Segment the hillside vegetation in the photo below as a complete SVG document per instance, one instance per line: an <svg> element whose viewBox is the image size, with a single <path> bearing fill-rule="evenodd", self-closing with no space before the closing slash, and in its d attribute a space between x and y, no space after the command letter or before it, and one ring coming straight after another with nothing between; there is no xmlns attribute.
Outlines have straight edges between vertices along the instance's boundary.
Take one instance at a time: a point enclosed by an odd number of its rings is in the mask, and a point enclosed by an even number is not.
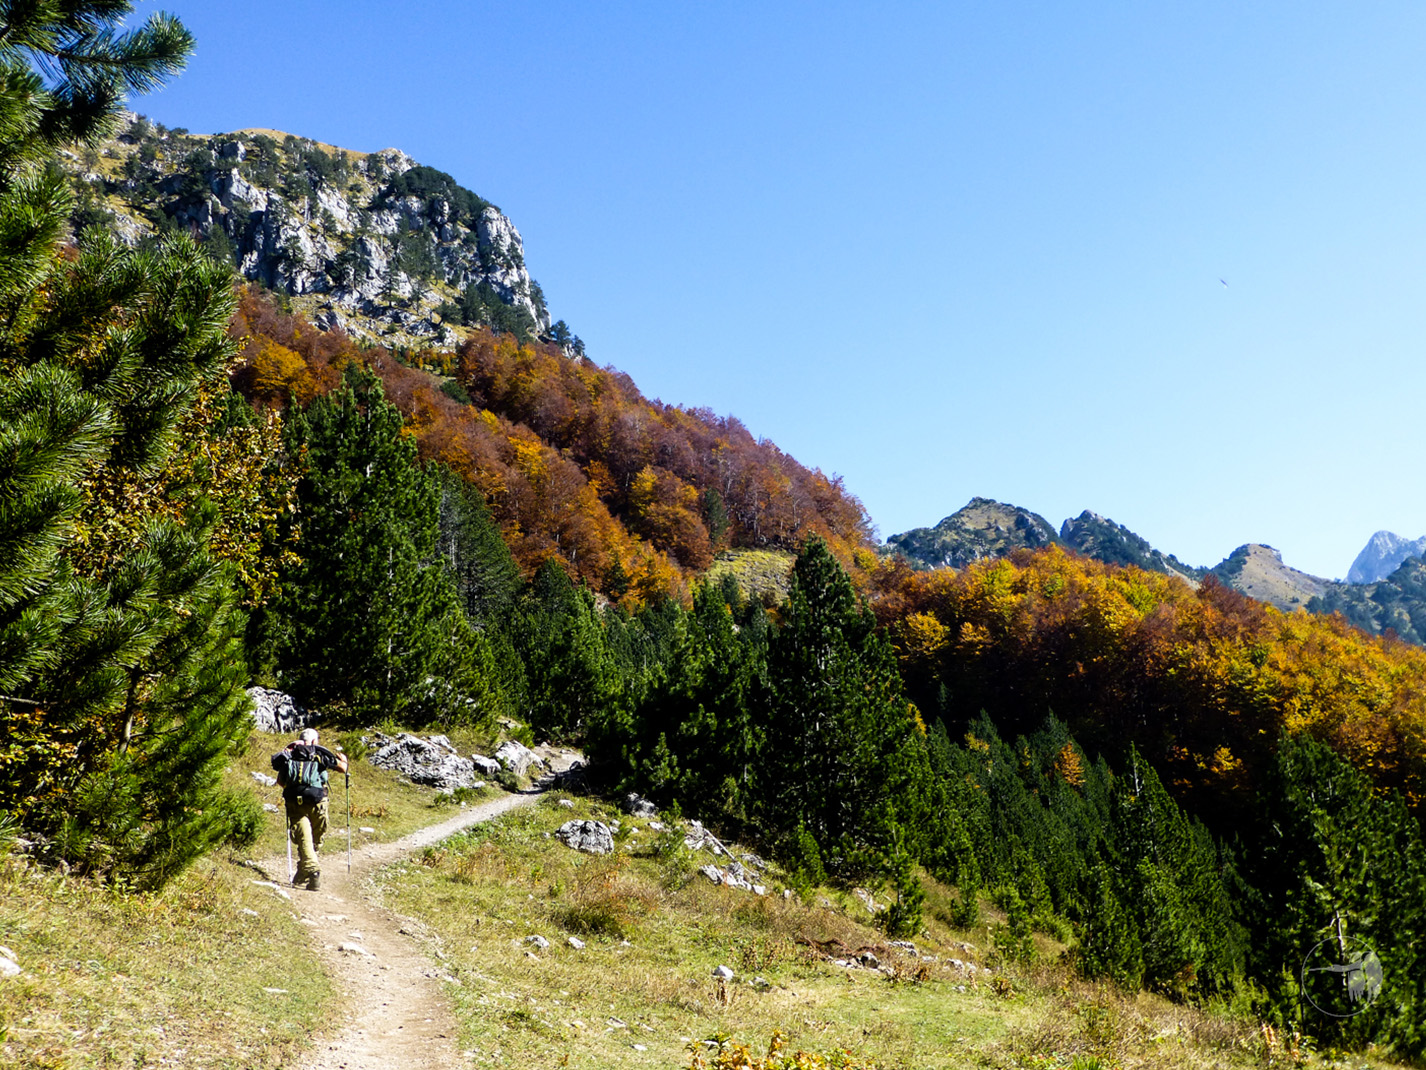
<svg viewBox="0 0 1426 1070"><path fill-rule="evenodd" d="M99 225L64 243L75 203L53 160L60 144L101 145L116 129L123 89L161 84L193 45L177 21L157 15L144 32L119 30L128 6L94 3L76 27L45 5L14 14L24 40L64 49L63 92L42 93L25 54L5 52L15 88L0 104L0 484L0 826L23 833L33 872L62 871L155 901L216 851L249 849L269 834L261 804L229 768L248 738L248 682L276 683L338 725L431 726L486 734L494 725L587 748L591 792L640 792L776 859L793 894L873 886L880 904L866 919L892 940L975 926L988 899L1005 919L986 934L1000 959L1028 967L1047 949L1083 980L1245 1017L1340 1048L1426 1056L1425 652L1327 618L1280 613L1206 578L1196 590L1177 577L1066 554L1043 519L978 500L974 528L1002 558L925 572L872 553L866 513L837 479L800 464L732 419L645 398L627 377L571 354L572 346L478 317L455 349L372 346L293 314L282 295L235 285L220 250L169 231L129 246ZM1350 1017L1319 1014L1303 956L1328 945L1347 953L1347 933L1380 954L1381 978L1334 959L1327 978L1359 981ZM406 169L379 196L465 213L489 211L433 175ZM643 892L597 874L615 921ZM770 579L791 559L790 577L749 597L739 573ZM707 568L724 551L743 551L712 579Z"/></svg>

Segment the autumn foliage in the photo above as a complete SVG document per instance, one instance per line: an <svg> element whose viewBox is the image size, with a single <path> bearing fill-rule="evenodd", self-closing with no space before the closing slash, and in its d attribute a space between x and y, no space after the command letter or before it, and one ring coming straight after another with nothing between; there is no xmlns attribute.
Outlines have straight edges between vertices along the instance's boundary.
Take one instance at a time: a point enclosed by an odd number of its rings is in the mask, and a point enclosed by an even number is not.
<svg viewBox="0 0 1426 1070"><path fill-rule="evenodd" d="M271 405L307 402L335 387L347 362L362 361L380 375L386 395L400 408L424 458L445 463L481 488L519 564L530 574L548 559L561 559L579 580L631 605L668 593L682 598L689 577L707 568L716 552L731 546L794 549L816 534L847 564L869 544L869 523L861 503L844 489L839 478L802 466L765 439L756 439L738 420L646 399L625 374L568 357L555 345L519 342L513 335L475 331L456 353L427 351L401 361L383 348L363 349L340 332L324 332L280 310L271 296L251 287L243 292L232 331L248 341L235 383L248 398ZM461 390L441 389L452 379ZM473 404L456 400L462 389Z"/></svg>
<svg viewBox="0 0 1426 1070"><path fill-rule="evenodd" d="M927 713L936 712L954 726L988 710L1006 736L1032 731L1050 711L1066 722L1088 751L1119 755L1133 742L1200 813L1224 817L1249 794L1282 735L1305 734L1329 744L1382 787L1400 788L1419 815L1426 800L1426 650L1360 632L1337 617L1281 612L1210 580L1197 589L1159 573L1101 563L1052 548L974 565L962 571L916 572L890 561L874 577L879 618L891 629L909 689Z"/></svg>

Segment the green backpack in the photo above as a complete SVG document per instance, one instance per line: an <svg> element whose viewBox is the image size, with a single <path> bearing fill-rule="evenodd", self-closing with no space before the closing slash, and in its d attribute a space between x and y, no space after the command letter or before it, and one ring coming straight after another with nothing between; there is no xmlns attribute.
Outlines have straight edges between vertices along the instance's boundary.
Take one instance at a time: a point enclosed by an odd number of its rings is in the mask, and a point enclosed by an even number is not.
<svg viewBox="0 0 1426 1070"><path fill-rule="evenodd" d="M299 747L286 754L286 768L281 778L285 795L301 798L311 802L317 802L326 797L328 774L322 762L318 760L315 750L305 747Z"/></svg>

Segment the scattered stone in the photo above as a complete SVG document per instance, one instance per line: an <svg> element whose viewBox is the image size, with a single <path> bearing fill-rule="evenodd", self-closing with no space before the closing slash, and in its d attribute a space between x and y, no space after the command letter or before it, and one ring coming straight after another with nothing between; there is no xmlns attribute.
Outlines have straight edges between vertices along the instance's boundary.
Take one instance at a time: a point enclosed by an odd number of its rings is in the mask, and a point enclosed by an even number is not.
<svg viewBox="0 0 1426 1070"><path fill-rule="evenodd" d="M627 1023L615 1017L609 1017L606 1022L610 1028L627 1028Z"/></svg>
<svg viewBox="0 0 1426 1070"><path fill-rule="evenodd" d="M648 1050L646 1045L638 1043L632 1045L634 1050L638 1051L643 1052Z"/></svg>
<svg viewBox="0 0 1426 1070"><path fill-rule="evenodd" d="M360 944L351 942L343 942L338 945L338 951L344 953L357 955L368 958L373 958L376 956Z"/></svg>
<svg viewBox="0 0 1426 1070"><path fill-rule="evenodd" d="M284 995L289 994L289 990L275 987L263 987L263 991L266 993L276 995Z"/></svg>
<svg viewBox="0 0 1426 1070"><path fill-rule="evenodd" d="M543 950L549 948L550 944L548 940L541 935L536 934L525 937L525 942L532 945L539 950Z"/></svg>
<svg viewBox="0 0 1426 1070"><path fill-rule="evenodd" d="M765 886L760 884L752 884L751 889L754 894L761 897L767 895L767 890Z"/></svg>
<svg viewBox="0 0 1426 1070"><path fill-rule="evenodd" d="M689 830L685 836L685 847L694 850L700 850L706 847L716 858L724 853L716 838L697 820L689 822Z"/></svg>
<svg viewBox="0 0 1426 1070"><path fill-rule="evenodd" d="M572 948L576 950L582 950L586 945L584 941L574 936L569 936L567 939L567 944Z"/></svg>
<svg viewBox="0 0 1426 1070"><path fill-rule="evenodd" d="M253 687L246 690L254 705L253 718L258 731L273 733L291 733L314 724L320 718L316 711L309 710L283 692L261 687Z"/></svg>
<svg viewBox="0 0 1426 1070"><path fill-rule="evenodd" d="M897 948L912 956L916 956L918 951L914 943L907 941L892 940L888 942L888 946Z"/></svg>
<svg viewBox="0 0 1426 1070"><path fill-rule="evenodd" d="M622 803L622 808L625 813L635 817L651 818L657 816L657 808L654 803L642 797L636 793L631 792L626 795Z"/></svg>
<svg viewBox="0 0 1426 1070"><path fill-rule="evenodd" d="M856 956L859 963L866 968L874 969L878 968L880 964L877 956L869 951L862 951Z"/></svg>
<svg viewBox="0 0 1426 1070"><path fill-rule="evenodd" d="M609 854L614 850L613 833L609 826L597 821L586 820L584 821L570 821L563 824L556 833L557 837L569 847L583 852L597 854Z"/></svg>
<svg viewBox="0 0 1426 1070"><path fill-rule="evenodd" d="M495 778L501 770L502 766L496 759L478 754L471 754L471 760L474 765L485 777Z"/></svg>
<svg viewBox="0 0 1426 1070"><path fill-rule="evenodd" d="M251 880L250 883L257 886L269 888L274 891L283 899L290 900L291 896L289 892L274 882L261 880Z"/></svg>
<svg viewBox="0 0 1426 1070"><path fill-rule="evenodd" d="M720 965L713 970L712 975L716 980L729 981L735 978L734 971L729 967L725 965Z"/></svg>
<svg viewBox="0 0 1426 1070"><path fill-rule="evenodd" d="M19 975L22 971L18 963L18 957L15 952L7 947L0 946L0 977L14 977Z"/></svg>
<svg viewBox="0 0 1426 1070"><path fill-rule="evenodd" d="M260 917L260 914L256 911L250 908L245 907L240 910L243 915L254 917Z"/></svg>
<svg viewBox="0 0 1426 1070"><path fill-rule="evenodd" d="M716 885L723 884L723 873L718 867L710 863L700 867L699 872Z"/></svg>
<svg viewBox="0 0 1426 1070"><path fill-rule="evenodd" d="M258 771L251 771L251 777L260 784L266 787L271 787L277 784L276 778Z"/></svg>
<svg viewBox="0 0 1426 1070"><path fill-rule="evenodd" d="M854 896L863 904L870 913L877 914L883 909L882 905L878 904L873 897L867 890L860 888L854 888L852 891Z"/></svg>
<svg viewBox="0 0 1426 1070"><path fill-rule="evenodd" d="M365 826L361 826L357 829L360 833L369 834L374 834L377 830L373 827Z"/></svg>
<svg viewBox="0 0 1426 1070"><path fill-rule="evenodd" d="M275 804L270 802L263 803L263 811L270 813L277 813L282 809Z"/></svg>
<svg viewBox="0 0 1426 1070"><path fill-rule="evenodd" d="M790 900L793 896L794 892L790 889L784 889L782 893L782 898L785 900Z"/></svg>
<svg viewBox="0 0 1426 1070"><path fill-rule="evenodd" d="M963 942L957 945L958 949L964 952L971 953L975 952L977 949L975 945L967 942Z"/></svg>
<svg viewBox="0 0 1426 1070"><path fill-rule="evenodd" d="M759 991L767 991L772 987L771 983L765 978L760 976L755 976L752 980L751 984L753 988Z"/></svg>
<svg viewBox="0 0 1426 1070"><path fill-rule="evenodd" d="M575 808L572 800L562 798L558 800L558 805L564 808L571 809Z"/></svg>
<svg viewBox="0 0 1426 1070"><path fill-rule="evenodd" d="M666 827L662 822L655 820L650 820L647 827L652 831L659 832L665 831Z"/></svg>
<svg viewBox="0 0 1426 1070"><path fill-rule="evenodd" d="M532 750L515 740L508 740L498 748L494 757L503 768L517 777L525 776L530 767L543 768L544 763Z"/></svg>
<svg viewBox="0 0 1426 1070"><path fill-rule="evenodd" d="M348 916L339 914L333 914L329 915L324 915L323 920L334 923L342 923L348 920Z"/></svg>
<svg viewBox="0 0 1426 1070"><path fill-rule="evenodd" d="M475 767L471 759L462 758L446 737L439 735L422 738L409 733L402 733L394 738L375 732L373 740L376 750L368 760L376 767L395 771L413 782L442 789L473 788L475 780Z"/></svg>

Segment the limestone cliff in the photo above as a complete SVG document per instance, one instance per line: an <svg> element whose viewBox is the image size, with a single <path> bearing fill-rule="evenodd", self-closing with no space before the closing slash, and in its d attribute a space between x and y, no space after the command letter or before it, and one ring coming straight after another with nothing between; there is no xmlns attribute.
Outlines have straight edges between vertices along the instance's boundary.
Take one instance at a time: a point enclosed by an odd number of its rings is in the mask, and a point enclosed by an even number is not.
<svg viewBox="0 0 1426 1070"><path fill-rule="evenodd" d="M525 267L522 237L505 214L442 172L421 165L396 148L363 154L272 131L249 130L203 137L155 126L132 115L120 136L98 149L66 155L78 193L74 224L107 223L131 242L164 231L187 231L219 257L229 258L244 277L289 295L323 327L341 327L356 336L395 345L452 344L466 326L482 324L524 335L549 334L551 325L542 292ZM554 337L568 340L561 323Z"/></svg>

